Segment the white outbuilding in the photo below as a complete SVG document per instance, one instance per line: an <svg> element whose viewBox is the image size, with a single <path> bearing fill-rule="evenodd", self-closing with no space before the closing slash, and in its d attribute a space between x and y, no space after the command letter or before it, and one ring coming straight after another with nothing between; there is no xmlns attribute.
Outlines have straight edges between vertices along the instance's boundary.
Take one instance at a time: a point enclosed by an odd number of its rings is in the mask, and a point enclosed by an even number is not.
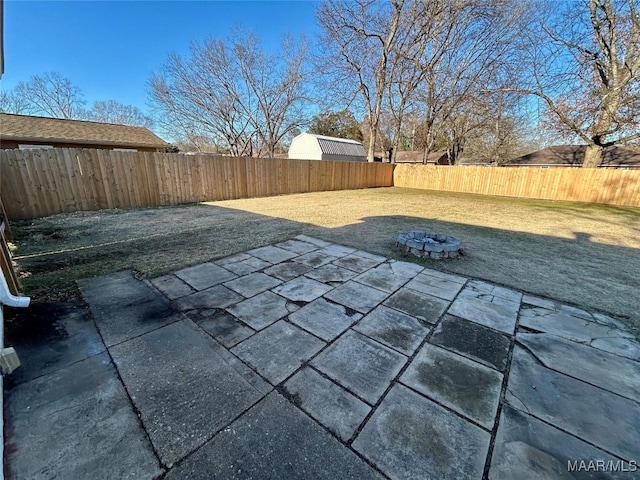
<svg viewBox="0 0 640 480"><path fill-rule="evenodd" d="M288 159L319 160L348 161L367 161L367 155L362 143L354 140L306 133L302 133L293 139L288 153Z"/></svg>

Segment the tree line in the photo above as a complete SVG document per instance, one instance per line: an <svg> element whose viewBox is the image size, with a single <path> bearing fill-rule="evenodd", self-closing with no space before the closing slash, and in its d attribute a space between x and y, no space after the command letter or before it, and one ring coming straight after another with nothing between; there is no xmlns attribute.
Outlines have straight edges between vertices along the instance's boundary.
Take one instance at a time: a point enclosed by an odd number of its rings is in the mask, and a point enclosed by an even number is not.
<svg viewBox="0 0 640 480"><path fill-rule="evenodd" d="M314 132L364 140L369 162L380 152L388 152L391 162L399 150L420 150L424 160L434 149L446 149L452 162L464 156L500 162L512 157L522 146L532 122L531 107L538 109L536 116L548 131L586 143L585 166L598 166L605 147L637 141L640 136L640 20L635 0L588 0L557 2L540 0L324 0L315 12L321 34L315 43L304 37L285 37L278 53L267 53L256 36L239 28L229 37L193 42L185 55L171 54L148 81L149 102L156 127L173 138L201 149L213 145L233 155L272 156L282 150L294 135L309 127ZM23 103L28 100L31 108L54 116L77 115L114 118L118 111L128 123L123 105L95 105L87 111L77 107L78 89L51 74L44 82L35 77L0 98L0 107L27 108ZM53 102L38 96L38 92L50 92L46 82L58 81Z"/></svg>
<svg viewBox="0 0 640 480"><path fill-rule="evenodd" d="M89 109L85 108L86 103L82 91L67 78L56 72L47 72L43 74L33 76L26 81L19 82L13 90L5 91L0 91L0 112L31 115L37 115L55 118L86 120L100 122L149 127L153 127L153 119L134 106L123 104L114 100L94 101Z"/></svg>

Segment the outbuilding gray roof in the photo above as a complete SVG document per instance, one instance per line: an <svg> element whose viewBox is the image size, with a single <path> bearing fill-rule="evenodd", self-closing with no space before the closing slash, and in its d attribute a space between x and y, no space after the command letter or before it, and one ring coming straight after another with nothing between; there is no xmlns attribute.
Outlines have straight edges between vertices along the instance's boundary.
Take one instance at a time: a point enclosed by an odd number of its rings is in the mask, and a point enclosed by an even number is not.
<svg viewBox="0 0 640 480"><path fill-rule="evenodd" d="M354 156L366 156L367 154L362 143L357 141L343 138L331 137L313 134L307 134L316 138L321 149L322 153L331 155Z"/></svg>

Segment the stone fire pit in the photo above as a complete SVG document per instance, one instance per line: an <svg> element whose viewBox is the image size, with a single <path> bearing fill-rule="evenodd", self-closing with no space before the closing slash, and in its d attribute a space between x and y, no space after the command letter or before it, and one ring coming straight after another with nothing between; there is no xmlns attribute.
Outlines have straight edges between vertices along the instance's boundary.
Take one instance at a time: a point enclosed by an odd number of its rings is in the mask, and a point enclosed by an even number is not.
<svg viewBox="0 0 640 480"><path fill-rule="evenodd" d="M460 246L461 241L454 237L447 235L438 233L422 231L404 232L399 234L396 245L399 250L404 253L410 253L419 257L427 257L435 259L448 258L454 258L462 254Z"/></svg>

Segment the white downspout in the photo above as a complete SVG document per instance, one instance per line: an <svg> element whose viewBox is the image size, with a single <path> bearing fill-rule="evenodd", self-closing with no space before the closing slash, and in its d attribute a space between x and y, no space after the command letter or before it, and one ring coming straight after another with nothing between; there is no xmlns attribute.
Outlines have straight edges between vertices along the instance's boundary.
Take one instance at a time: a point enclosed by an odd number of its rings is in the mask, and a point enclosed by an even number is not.
<svg viewBox="0 0 640 480"><path fill-rule="evenodd" d="M4 330L3 305L14 307L27 307L30 303L30 297L19 297L14 295L10 292L3 272L0 271L0 356L2 356L2 366L3 364L2 378L0 378L0 458L4 459L4 411L3 407L4 393L3 389L4 367L5 363L11 363L15 366L15 362L19 365L16 355L12 348L4 349ZM0 480L4 480L4 460L2 460L2 468L0 471Z"/></svg>

